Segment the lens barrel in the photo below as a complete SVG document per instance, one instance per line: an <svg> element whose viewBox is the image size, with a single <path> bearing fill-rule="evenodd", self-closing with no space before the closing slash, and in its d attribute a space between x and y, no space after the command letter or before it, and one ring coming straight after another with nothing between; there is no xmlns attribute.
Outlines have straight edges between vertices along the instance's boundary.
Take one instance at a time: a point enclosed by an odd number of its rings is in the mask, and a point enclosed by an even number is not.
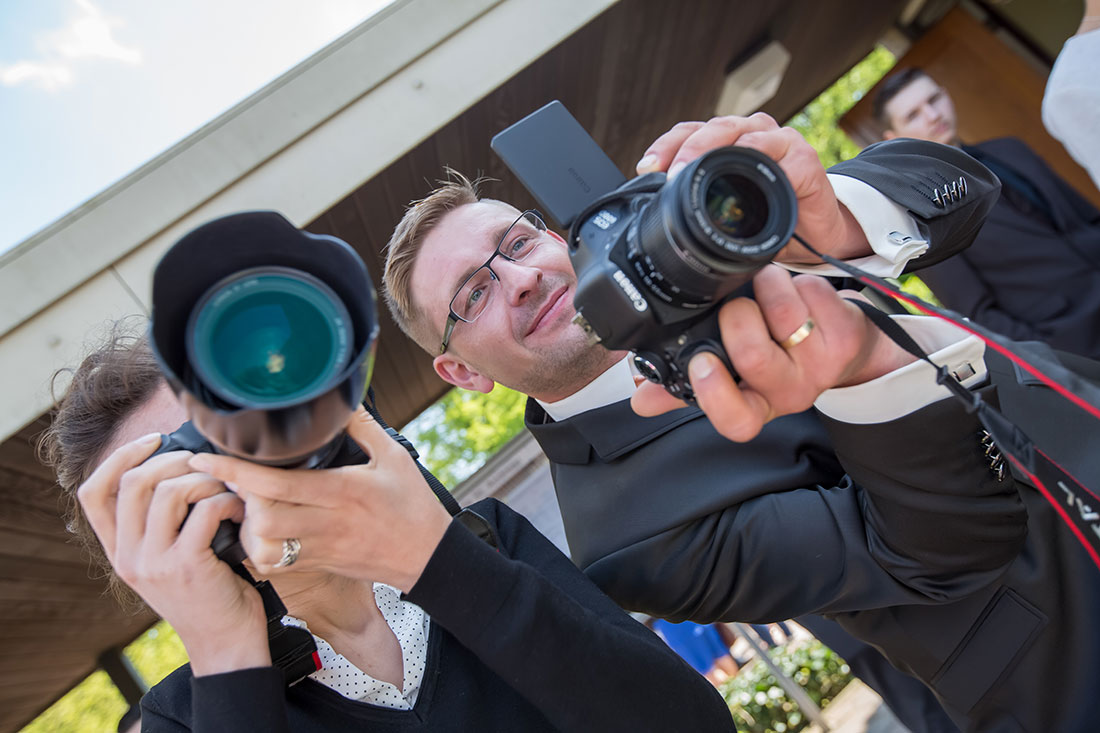
<svg viewBox="0 0 1100 733"><path fill-rule="evenodd" d="M771 261L790 239L796 223L798 205L792 188L776 162L754 150L740 147L728 147L709 152L687 166L641 209L635 241L628 243L632 264L645 285L663 301L678 308L703 309L749 280L755 272Z"/></svg>
<svg viewBox="0 0 1100 733"><path fill-rule="evenodd" d="M331 452L350 415L362 401L372 370L378 322L374 290L363 261L347 244L335 238L301 231L276 212L245 212L206 223L181 238L162 258L154 274L150 343L168 381L187 410L196 429L220 451L269 465L308 465Z"/></svg>

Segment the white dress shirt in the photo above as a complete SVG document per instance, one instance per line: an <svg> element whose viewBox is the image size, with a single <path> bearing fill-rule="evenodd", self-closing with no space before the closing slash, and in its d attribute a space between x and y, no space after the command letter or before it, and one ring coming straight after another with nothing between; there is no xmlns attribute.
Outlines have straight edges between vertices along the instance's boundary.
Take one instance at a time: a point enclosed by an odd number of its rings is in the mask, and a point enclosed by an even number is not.
<svg viewBox="0 0 1100 733"><path fill-rule="evenodd" d="M1068 39L1059 55L1049 76L1042 104L1042 120L1049 132L1062 143L1071 155L1090 175L1096 185L1100 186L1100 85L1096 69L1100 64L1100 28Z"/></svg>

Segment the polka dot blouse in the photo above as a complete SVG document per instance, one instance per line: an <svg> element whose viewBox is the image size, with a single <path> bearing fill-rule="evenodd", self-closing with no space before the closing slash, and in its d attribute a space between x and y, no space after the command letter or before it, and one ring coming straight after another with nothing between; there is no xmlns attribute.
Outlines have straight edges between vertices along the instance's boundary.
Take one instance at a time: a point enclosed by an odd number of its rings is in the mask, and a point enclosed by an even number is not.
<svg viewBox="0 0 1100 733"><path fill-rule="evenodd" d="M331 647L324 639L314 635L323 667L309 676L315 680L324 684L349 699L395 709L408 710L414 706L424 675L430 619L420 607L401 599L398 589L376 582L373 587L375 600L386 622L396 636L402 651L404 672L403 687L399 690L391 683L375 679L361 670ZM287 615L284 619L285 624L309 629L305 622Z"/></svg>

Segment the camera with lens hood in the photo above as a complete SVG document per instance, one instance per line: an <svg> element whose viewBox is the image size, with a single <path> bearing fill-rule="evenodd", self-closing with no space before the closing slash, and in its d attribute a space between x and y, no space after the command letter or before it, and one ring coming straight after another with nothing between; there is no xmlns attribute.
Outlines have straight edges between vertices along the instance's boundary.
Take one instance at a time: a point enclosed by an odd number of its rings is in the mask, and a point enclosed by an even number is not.
<svg viewBox="0 0 1100 733"><path fill-rule="evenodd" d="M748 294L751 277L771 261L792 236L797 220L797 199L791 186L776 162L752 149L728 146L705 153L668 181L664 173L649 173L627 182L595 142L559 102L552 102L494 137L493 147L547 213L569 231L568 247L577 282L574 298L575 320L592 338L610 350L632 350L638 370L649 380L663 385L673 395L692 403L695 399L686 373L689 360L703 350L716 354L734 374L722 344L716 308L736 293Z"/></svg>
<svg viewBox="0 0 1100 733"><path fill-rule="evenodd" d="M374 289L362 259L343 240L301 231L277 212L257 211L231 215L206 223L183 236L160 260L154 274L149 344L163 374L189 416L189 421L163 440L157 454L178 450L221 453L272 466L307 468L333 467L367 462L367 457L343 429L365 397L373 368L378 324ZM211 544L216 555L259 591L264 606L273 665L282 670L288 686L321 667L310 632L281 623L287 609L268 581L256 581L242 564L246 557L235 522L223 520Z"/></svg>
<svg viewBox="0 0 1100 733"><path fill-rule="evenodd" d="M336 238L302 232L277 212L259 211L231 215L207 223L186 234L163 256L154 272L150 345L167 381L191 420L164 440L158 453L176 450L225 453L266 465L305 468L324 468L365 462L361 449L343 432L348 419L362 402L371 377L379 322L374 289L363 261L348 244ZM213 547L220 558L234 565L245 558L233 523L222 522Z"/></svg>

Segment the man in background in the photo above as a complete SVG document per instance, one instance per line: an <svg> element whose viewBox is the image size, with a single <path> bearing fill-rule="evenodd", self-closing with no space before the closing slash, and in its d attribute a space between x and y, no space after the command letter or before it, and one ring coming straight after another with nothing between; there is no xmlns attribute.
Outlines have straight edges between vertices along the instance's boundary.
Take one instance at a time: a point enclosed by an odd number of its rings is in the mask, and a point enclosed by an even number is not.
<svg viewBox="0 0 1100 733"><path fill-rule="evenodd" d="M919 68L907 68L889 77L874 98L874 114L885 127L884 139L911 138L957 146L987 166L1002 182L1001 196L970 248L919 273L938 298L949 308L1015 340L1041 340L1056 348L1095 359L1100 358L1100 212L1059 176L1026 144L1017 138L1002 138L970 144L959 140L955 107L947 90ZM937 204L946 205L959 191L947 185L936 192Z"/></svg>

